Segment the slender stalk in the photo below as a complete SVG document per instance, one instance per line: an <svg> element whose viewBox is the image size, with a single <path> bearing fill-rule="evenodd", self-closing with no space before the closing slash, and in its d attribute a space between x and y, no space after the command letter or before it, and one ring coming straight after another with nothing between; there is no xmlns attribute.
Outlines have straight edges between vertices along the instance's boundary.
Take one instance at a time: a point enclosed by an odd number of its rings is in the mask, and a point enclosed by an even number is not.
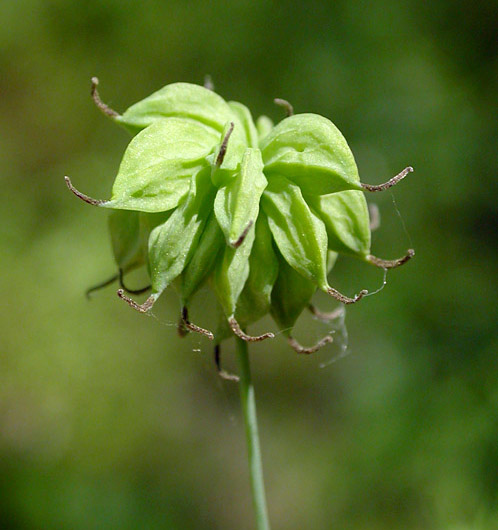
<svg viewBox="0 0 498 530"><path fill-rule="evenodd" d="M248 450L248 454L253 502L256 518L257 530L270 530L264 487L263 472L258 431L254 388L252 384L251 377L247 342L237 337L236 338L236 348L238 360L240 381L240 390L241 402L245 423L246 438Z"/></svg>

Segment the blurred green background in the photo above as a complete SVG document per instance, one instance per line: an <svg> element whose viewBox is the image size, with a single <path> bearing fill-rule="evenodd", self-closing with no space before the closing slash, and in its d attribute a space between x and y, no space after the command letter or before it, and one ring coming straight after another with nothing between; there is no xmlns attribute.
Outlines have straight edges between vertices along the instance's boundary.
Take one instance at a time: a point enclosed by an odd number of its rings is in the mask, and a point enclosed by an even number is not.
<svg viewBox="0 0 498 530"><path fill-rule="evenodd" d="M95 197L107 197L129 136L96 111L89 96L90 77L98 75L102 98L119 112L166 84L180 80L202 84L205 74L211 74L218 92L278 121L284 112L272 103L274 96L290 100L298 112L316 112L333 119L351 144L364 182L380 183L411 164L417 171L391 192L369 196L379 205L383 226L374 234L373 252L389 259L414 246L418 256L403 268L390 273L384 291L348 309L345 329L338 329L335 344L311 357L296 356L281 337L252 347L252 364L258 402L269 507L274 529L498 529L498 401L496 311L497 288L496 217L496 99L498 79L496 2L385 0L375 2L151 1L3 0L0 4L0 223L2 270L0 281L0 529L252 529L253 523L244 437L236 384L220 381L213 368L211 344L199 337L178 338L174 327L179 313L174 292L164 294L152 319L138 315L118 299L113 286L86 301L84 289L113 273L105 212L80 203L65 188L63 176L69 174L76 186ZM332 284L349 293L382 284L382 272L344 258L332 272ZM295 335L306 344L320 338L328 329L304 314ZM207 291L200 292L192 317L203 325L213 309ZM224 347L225 366L234 371L233 343ZM254 327L257 332L276 327L268 318ZM316 296L322 309L333 309L332 300ZM332 362L347 345L347 356ZM129 281L137 286L144 280L138 275Z"/></svg>

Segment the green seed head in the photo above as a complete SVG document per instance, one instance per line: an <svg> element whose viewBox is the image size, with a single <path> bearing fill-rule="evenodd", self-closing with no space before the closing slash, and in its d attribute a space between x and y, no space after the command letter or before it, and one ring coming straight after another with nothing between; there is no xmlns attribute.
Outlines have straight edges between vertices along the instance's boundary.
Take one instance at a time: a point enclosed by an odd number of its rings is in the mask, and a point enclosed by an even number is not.
<svg viewBox="0 0 498 530"><path fill-rule="evenodd" d="M245 334L246 327L269 313L289 339L289 344L300 353L310 353L332 340L328 335L314 347L303 349L292 336L292 328L318 288L344 304L355 303L367 293L363 291L352 297L345 296L329 285L328 274L339 254L346 254L383 268L391 268L406 262L414 253L410 250L405 257L390 262L370 255L370 219L363 190L378 191L393 185L413 169L409 168L380 186L361 184L352 152L339 130L326 118L313 114L293 114L292 106L284 100L274 100L287 109L288 116L275 126L269 118L262 116L254 123L250 111L239 102L226 102L209 88L185 83L168 85L130 108L121 115L103 104L96 89L98 82L94 77L92 91L95 102L104 113L134 135L124 154L109 200L95 200L77 191L66 176L67 184L78 197L94 205L113 209L110 218L111 239L121 288L117 293L135 309L147 313L163 292L175 282L181 302L180 332L196 331L220 341L233 333L248 341L272 338L273 332L255 337ZM214 334L188 321L188 308L195 293L206 281L210 282L224 315L224 322ZM142 305L126 295L122 277L132 268L146 266L150 279L150 295Z"/></svg>

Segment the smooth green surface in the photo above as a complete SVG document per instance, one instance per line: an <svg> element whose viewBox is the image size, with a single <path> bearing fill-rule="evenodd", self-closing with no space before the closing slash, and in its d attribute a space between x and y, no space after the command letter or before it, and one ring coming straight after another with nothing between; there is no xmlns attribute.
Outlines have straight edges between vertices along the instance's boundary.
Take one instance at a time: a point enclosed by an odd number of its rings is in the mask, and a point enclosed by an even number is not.
<svg viewBox="0 0 498 530"><path fill-rule="evenodd" d="M280 122L261 142L265 171L269 177L273 173L287 177L299 185L304 193L324 194L359 188L359 177L355 161L347 142L343 135L331 121L325 117L314 114L303 113L288 117Z"/></svg>
<svg viewBox="0 0 498 530"><path fill-rule="evenodd" d="M118 117L116 121L131 129L141 129L163 118L176 117L182 119L188 119L205 125L219 132L223 130L225 123L231 119L231 111L226 102L217 94L201 86L179 82L170 84L155 92L127 109L122 116Z"/></svg>
<svg viewBox="0 0 498 530"><path fill-rule="evenodd" d="M325 195L307 196L306 200L308 204L324 223L327 231L328 239L328 248L336 252L359 257L366 257L370 252L371 237L369 212L364 192L352 190Z"/></svg>
<svg viewBox="0 0 498 530"><path fill-rule="evenodd" d="M327 253L327 235L324 223L311 211L303 196L299 187L291 181L282 176L273 175L270 179L262 198L263 209L268 218L269 224L275 243L285 260L290 265L306 279L313 281L317 287L322 287L327 285L326 257Z"/></svg>
<svg viewBox="0 0 498 530"><path fill-rule="evenodd" d="M148 252L150 273L152 284L153 292L160 294L176 278L181 274L196 250L200 238L212 210L212 203L214 199L215 191L211 184L209 169L200 171L191 178L190 187L187 197L165 222L153 229L150 235Z"/></svg>
<svg viewBox="0 0 498 530"><path fill-rule="evenodd" d="M176 337L180 301L173 290L164 293L149 318L132 310L117 297L113 285L85 300L84 290L115 273L107 226L108 210L84 204L67 191L63 178L67 173L77 187L95 198L107 198L130 135L96 110L89 95L91 76L99 76L101 99L119 112L171 82L201 83L208 72L223 99L244 102L256 118L263 113L279 123L286 113L272 103L275 96L290 100L296 111L322 114L338 126L352 148L362 181L378 185L411 164L416 170L391 191L366 196L380 208L381 226L372 236L372 254L391 259L414 247L417 254L404 268L389 273L385 290L346 309L349 355L323 369L319 367L341 352L342 334L336 331L333 343L313 356L297 356L282 337L251 346L269 510L274 529L426 530L495 530L498 525L497 377L496 286L496 124L497 64L495 48L496 2L423 2L412 0L367 2L237 2L10 0L0 2L0 271L0 525L1 529L254 530L237 386L219 381L212 363L212 344L200 336ZM382 284L382 272L355 259L339 258L328 281L348 295L361 286L373 291ZM207 290L201 289L193 298L191 321L215 329L217 312ZM293 334L304 345L312 344L331 329L303 313ZM221 356L225 370L236 371L233 342L227 341ZM252 333L278 330L269 317L248 329ZM320 293L312 301L325 312L336 308L335 303ZM139 270L125 278L130 288L147 285Z"/></svg>
<svg viewBox="0 0 498 530"><path fill-rule="evenodd" d="M113 187L112 198L106 205L107 207L148 212L158 212L167 211L176 207L189 190L191 178L208 165L205 158L216 147L218 135L201 124L175 118L168 118L155 122L133 138L124 155Z"/></svg>
<svg viewBox="0 0 498 530"><path fill-rule="evenodd" d="M279 264L278 275L272 293L271 314L280 327L286 334L290 334L291 329L302 312L310 302L313 295L316 291L316 287L314 282L303 277L292 268L282 256L278 253Z"/></svg>
<svg viewBox="0 0 498 530"><path fill-rule="evenodd" d="M222 257L218 261L213 279L214 289L218 299L227 317L230 317L234 315L238 298L243 289L249 274L249 257L254 242L255 234L255 227L253 224L247 234L242 244L237 248L233 248L229 246L225 246Z"/></svg>
<svg viewBox="0 0 498 530"><path fill-rule="evenodd" d="M259 149L248 148L245 152L240 163L240 167L233 179L225 186L219 188L214 205L214 209L219 225L224 233L228 245L234 245L244 233L250 223L255 223L258 216L261 195L267 184L267 181L263 173L263 165Z"/></svg>
<svg viewBox="0 0 498 530"><path fill-rule="evenodd" d="M244 126L245 138L246 144L250 147L258 147L259 138L255 123L250 111L245 105L236 101L229 101L228 104L237 117L238 116L240 123Z"/></svg>
<svg viewBox="0 0 498 530"><path fill-rule="evenodd" d="M243 326L252 323L267 314L270 308L271 300L271 293L278 274L278 259L273 248L272 239L272 235L268 225L268 221L265 214L260 211L255 228L255 238L249 259L249 275L243 289L237 304L236 319Z"/></svg>
<svg viewBox="0 0 498 530"><path fill-rule="evenodd" d="M218 257L220 253L225 246L225 240L222 232L217 222L213 210L209 217L204 230L201 235L196 249L191 259L182 274L182 286L181 290L182 304L186 303L195 292L199 289L203 282L212 272Z"/></svg>
<svg viewBox="0 0 498 530"><path fill-rule="evenodd" d="M270 530L265 492L261 451L259 437L254 386L252 382L247 341L236 338L236 347L240 381L239 382L241 406L244 419L249 466L251 486L256 523L257 530Z"/></svg>

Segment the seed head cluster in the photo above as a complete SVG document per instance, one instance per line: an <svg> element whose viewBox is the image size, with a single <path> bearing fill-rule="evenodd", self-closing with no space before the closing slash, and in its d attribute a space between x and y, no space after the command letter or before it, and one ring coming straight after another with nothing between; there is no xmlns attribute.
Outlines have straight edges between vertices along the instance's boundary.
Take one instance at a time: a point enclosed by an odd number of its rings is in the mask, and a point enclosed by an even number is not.
<svg viewBox="0 0 498 530"><path fill-rule="evenodd" d="M294 114L291 104L279 98L276 102L287 110L288 116L275 125L264 115L254 121L248 108L237 102L225 100L209 88L185 83L170 84L134 105L121 115L102 102L97 91L98 79L92 81L92 97L102 112L129 131L133 137L124 154L109 200L94 199L78 191L66 176L67 186L82 200L93 205L112 209L109 220L113 250L118 272L111 280L118 280L121 286L117 294L134 309L146 314L165 290L173 284L180 297L180 334L199 332L218 343L233 334L247 341L257 341L275 337L271 332L257 336L247 335L247 327L269 313L287 337L291 347L300 353L311 353L333 340L329 334L312 347L302 347L292 335L293 326L318 288L343 304L356 303L368 292L363 289L350 298L329 285L328 274L339 254L349 255L381 268L396 268L414 255L413 249L397 260L387 261L370 254L370 219L364 191L375 192L389 188L413 170L409 167L382 185L361 184L353 155L344 137L330 120L315 114ZM215 333L190 322L188 310L195 292L207 281L212 286L223 315L222 321ZM124 278L129 271L142 266L147 268L151 286L135 291L125 288ZM129 296L146 292L150 293L142 304Z"/></svg>

